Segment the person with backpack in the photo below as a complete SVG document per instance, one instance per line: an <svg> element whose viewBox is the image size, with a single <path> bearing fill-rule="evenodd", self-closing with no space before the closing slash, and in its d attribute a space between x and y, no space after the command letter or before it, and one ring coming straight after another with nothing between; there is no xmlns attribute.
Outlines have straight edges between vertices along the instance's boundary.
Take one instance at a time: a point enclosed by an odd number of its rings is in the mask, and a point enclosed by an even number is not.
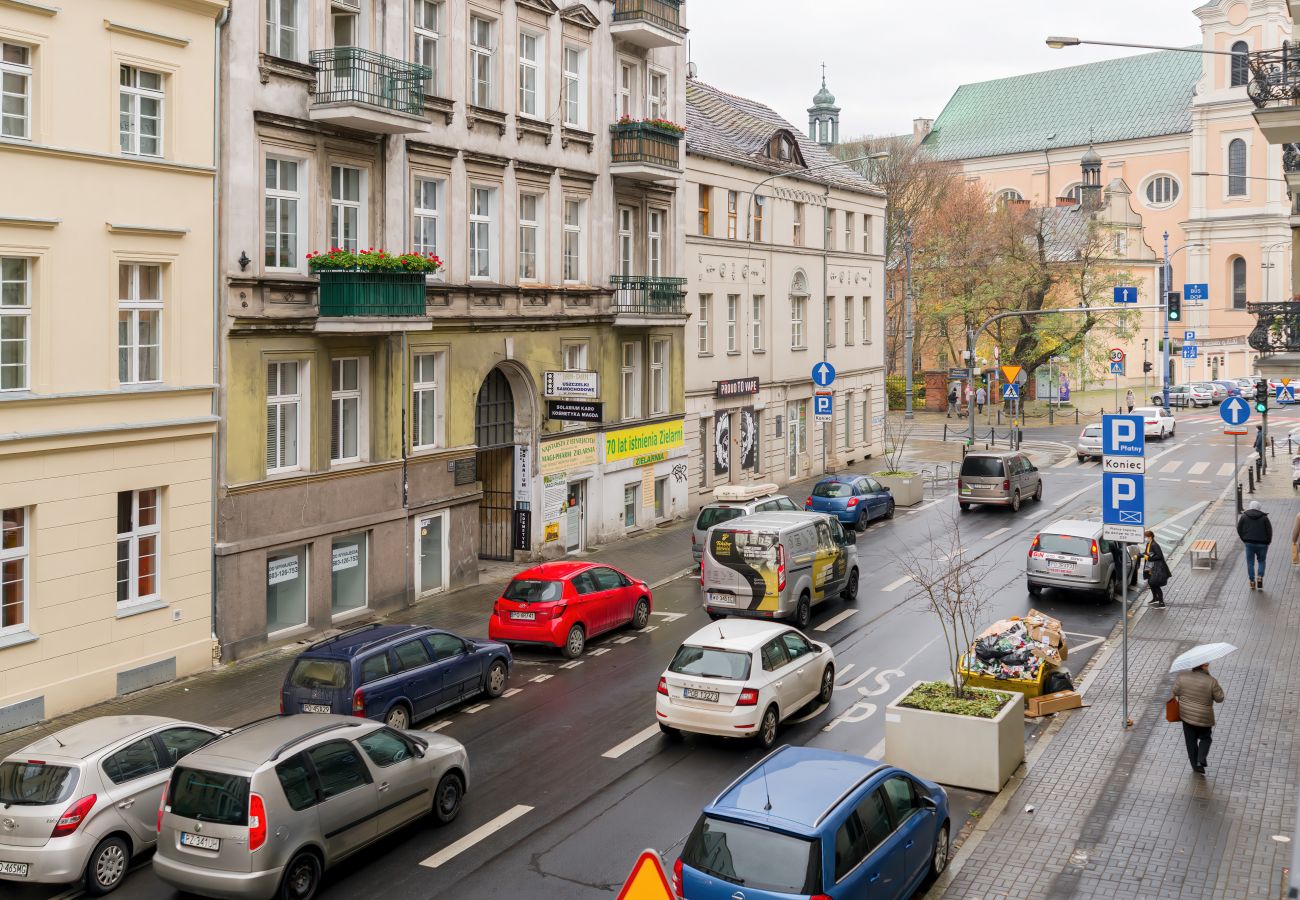
<svg viewBox="0 0 1300 900"><path fill-rule="evenodd" d="M954 412L957 411L958 395L957 387L951 386L948 394L947 401L948 401L947 418L951 418Z"/></svg>
<svg viewBox="0 0 1300 900"><path fill-rule="evenodd" d="M1237 524L1237 533L1244 546L1247 572L1250 588L1262 590L1268 547L1273 538L1272 524L1258 500L1250 501L1249 507L1239 518Z"/></svg>

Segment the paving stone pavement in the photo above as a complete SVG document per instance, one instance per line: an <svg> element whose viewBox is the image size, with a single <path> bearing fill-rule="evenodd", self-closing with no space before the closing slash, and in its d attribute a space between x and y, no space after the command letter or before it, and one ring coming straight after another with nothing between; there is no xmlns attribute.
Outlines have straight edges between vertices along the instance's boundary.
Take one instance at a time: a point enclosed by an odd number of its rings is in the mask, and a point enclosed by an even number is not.
<svg viewBox="0 0 1300 900"><path fill-rule="evenodd" d="M1220 561L1212 572L1191 571L1187 557L1176 563L1165 610L1143 609L1129 630L1130 730L1121 729L1121 655L1117 649L1097 672L1084 697L1089 707L1073 712L1021 782L1000 815L981 826L985 833L945 890L937 886L933 895L960 900L983 898L1145 900L1149 898L1221 898L1225 900L1262 900L1283 897L1293 844L1274 840L1274 835L1295 839L1297 767L1300 763L1300 680L1300 569L1290 563L1289 535L1300 506L1279 469L1259 495L1275 526L1264 591L1248 589L1232 498L1221 501L1189 538L1217 539ZM1173 683L1168 668L1174 657L1197 644L1224 640L1241 649L1210 667L1228 695L1218 709L1207 776L1193 775L1187 760L1181 726L1164 721L1164 705Z"/></svg>

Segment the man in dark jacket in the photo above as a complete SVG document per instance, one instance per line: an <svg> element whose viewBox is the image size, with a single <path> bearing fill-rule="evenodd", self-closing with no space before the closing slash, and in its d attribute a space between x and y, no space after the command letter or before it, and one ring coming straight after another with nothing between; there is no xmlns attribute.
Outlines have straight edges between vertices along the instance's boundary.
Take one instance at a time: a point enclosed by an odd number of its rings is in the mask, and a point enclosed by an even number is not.
<svg viewBox="0 0 1300 900"><path fill-rule="evenodd" d="M1248 577L1251 589L1262 589L1268 547L1274 537L1271 522L1258 501L1251 501L1249 507L1239 518L1237 525L1237 532L1244 545Z"/></svg>

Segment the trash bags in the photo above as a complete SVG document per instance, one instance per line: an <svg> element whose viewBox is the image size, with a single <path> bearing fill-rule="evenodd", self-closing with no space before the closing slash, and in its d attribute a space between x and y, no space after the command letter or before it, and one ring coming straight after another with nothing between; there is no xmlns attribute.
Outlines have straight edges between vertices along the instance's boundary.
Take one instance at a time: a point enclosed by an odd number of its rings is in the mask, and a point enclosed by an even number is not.
<svg viewBox="0 0 1300 900"><path fill-rule="evenodd" d="M1074 686L1069 671L1062 669L1056 669L1048 674L1045 681L1044 694L1050 694L1067 690L1073 690Z"/></svg>
<svg viewBox="0 0 1300 900"><path fill-rule="evenodd" d="M1024 617L1014 617L995 623L983 632L972 648L973 652L966 655L965 666L968 671L1002 680L1011 679L1036 680L1042 668L1053 669L1062 663L1068 653L1059 621L1033 609ZM1068 673L1064 673L1065 687L1048 690L1062 690L1071 688Z"/></svg>

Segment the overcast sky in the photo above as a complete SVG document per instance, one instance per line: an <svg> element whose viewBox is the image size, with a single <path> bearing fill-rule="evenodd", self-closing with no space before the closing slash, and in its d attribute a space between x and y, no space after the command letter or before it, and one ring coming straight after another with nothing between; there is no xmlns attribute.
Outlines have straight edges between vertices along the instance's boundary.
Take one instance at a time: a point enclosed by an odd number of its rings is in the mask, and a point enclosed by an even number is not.
<svg viewBox="0 0 1300 900"><path fill-rule="evenodd" d="M692 0L686 6L692 59L699 65L699 78L723 90L767 103L800 128L807 128L807 110L820 83L820 64L827 64L827 83L841 109L841 138L910 132L912 118L937 116L958 85L1143 52L1119 48L1081 47L1052 50L1044 45L1046 35L1070 35L1087 39L1176 46L1200 44L1199 20L1193 14L1194 0L938 0Z"/></svg>

